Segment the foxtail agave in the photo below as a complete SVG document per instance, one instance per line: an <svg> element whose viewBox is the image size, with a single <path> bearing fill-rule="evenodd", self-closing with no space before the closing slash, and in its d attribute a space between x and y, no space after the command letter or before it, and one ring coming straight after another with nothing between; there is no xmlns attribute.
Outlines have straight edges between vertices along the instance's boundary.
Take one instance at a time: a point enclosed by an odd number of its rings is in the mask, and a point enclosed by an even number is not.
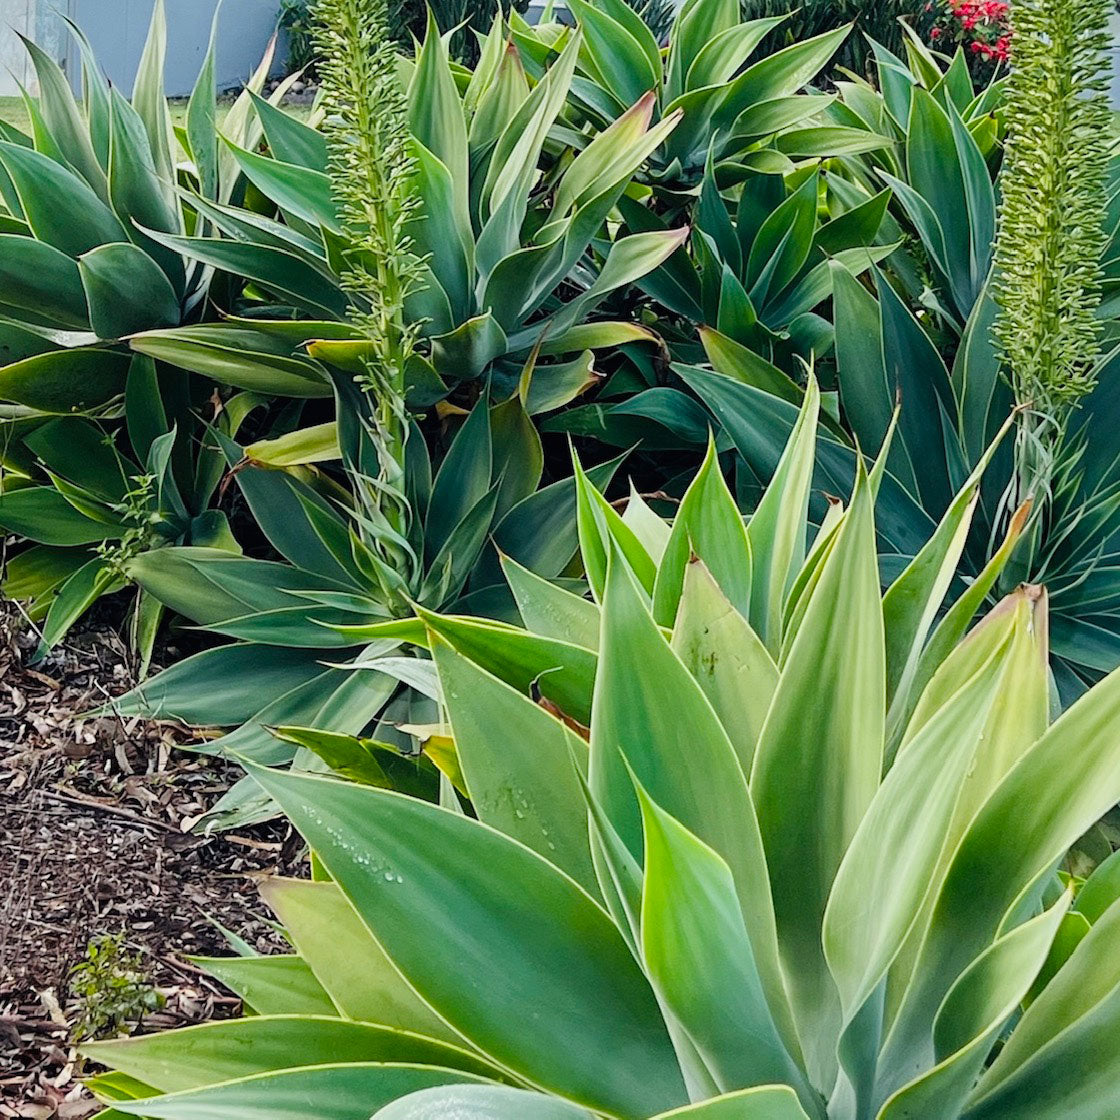
<svg viewBox="0 0 1120 1120"><path fill-rule="evenodd" d="M1106 1119L1116 1112L1120 910L1114 864L1082 884L1059 871L1066 850L1120 794L1120 675L1108 678L1048 728L1044 590L1020 588L959 642L972 611L955 605L928 637L976 496L973 476L919 557L883 596L876 564L874 505L882 470L859 470L848 504L837 502L807 547L806 521L819 397L814 384L765 500L744 525L711 453L669 527L638 499L623 518L581 477L580 529L590 600L507 565L526 629L423 612L467 809L448 782L440 805L334 778L252 769L311 844L319 881L272 880L264 892L292 937L292 954L205 962L258 1013L246 1019L87 1047L88 1054L116 1069L93 1083L117 1114L184 1120L335 1120L676 1118L701 1120Z"/></svg>

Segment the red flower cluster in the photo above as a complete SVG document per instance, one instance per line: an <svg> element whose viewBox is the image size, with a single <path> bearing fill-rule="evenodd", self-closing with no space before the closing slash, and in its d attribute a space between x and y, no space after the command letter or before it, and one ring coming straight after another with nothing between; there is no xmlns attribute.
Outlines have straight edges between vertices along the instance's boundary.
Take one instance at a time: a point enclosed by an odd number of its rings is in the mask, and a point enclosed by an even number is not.
<svg viewBox="0 0 1120 1120"><path fill-rule="evenodd" d="M925 7L926 12L935 12L935 21L929 32L930 42L942 47L946 41L951 45L961 44L979 60L997 64L1008 60L1011 44L1008 0L930 0Z"/></svg>

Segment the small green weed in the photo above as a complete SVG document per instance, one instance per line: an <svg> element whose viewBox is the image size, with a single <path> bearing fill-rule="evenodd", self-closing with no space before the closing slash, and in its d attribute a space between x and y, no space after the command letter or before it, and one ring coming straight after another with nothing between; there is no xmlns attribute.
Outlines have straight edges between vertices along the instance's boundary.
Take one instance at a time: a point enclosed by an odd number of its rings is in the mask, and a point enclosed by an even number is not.
<svg viewBox="0 0 1120 1120"><path fill-rule="evenodd" d="M97 935L89 941L84 958L72 967L69 974L69 991L78 1002L80 1010L72 1031L75 1041L111 1036L120 1032L125 1026L139 1021L144 1014L162 1008L164 999L144 973L141 953L126 947L123 933Z"/></svg>

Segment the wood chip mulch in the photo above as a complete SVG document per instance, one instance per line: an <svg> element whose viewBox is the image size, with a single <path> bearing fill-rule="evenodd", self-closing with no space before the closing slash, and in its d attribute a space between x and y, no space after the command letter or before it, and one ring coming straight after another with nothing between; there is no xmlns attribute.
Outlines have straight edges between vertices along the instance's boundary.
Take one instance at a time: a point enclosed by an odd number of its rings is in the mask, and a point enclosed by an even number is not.
<svg viewBox="0 0 1120 1120"><path fill-rule="evenodd" d="M238 777L235 767L179 748L190 736L174 724L82 716L133 683L127 649L114 628L95 624L70 637L64 646L34 668L27 665L36 639L13 605L0 606L0 1117L81 1120L99 1109L79 1080L85 1073L71 1040L82 1010L68 989L68 974L95 935L125 933L127 948L140 954L144 971L166 1002L134 1028L146 1031L236 1014L239 1002L200 972L187 956L229 953L216 922L242 936L260 952L275 951L283 945L256 893L256 881L267 874L301 874L301 841L284 822L204 837L190 834L190 827Z"/></svg>

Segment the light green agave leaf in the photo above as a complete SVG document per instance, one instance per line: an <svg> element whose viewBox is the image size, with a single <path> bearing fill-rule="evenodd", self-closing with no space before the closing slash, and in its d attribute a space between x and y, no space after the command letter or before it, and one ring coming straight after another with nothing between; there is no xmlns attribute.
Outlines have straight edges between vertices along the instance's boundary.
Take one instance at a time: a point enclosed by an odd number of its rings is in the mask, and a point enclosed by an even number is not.
<svg viewBox="0 0 1120 1120"><path fill-rule="evenodd" d="M837 875L824 924L824 946L846 1010L851 1011L869 997L906 938L918 933L958 840L975 812L1020 756L1047 728L1045 650L1038 643L1035 599L1019 591L994 612L943 665L915 714L913 728L862 822Z"/></svg>
<svg viewBox="0 0 1120 1120"><path fill-rule="evenodd" d="M483 1076L494 1076L496 1071L468 1053L420 1035L377 1024L306 1015L279 1015L215 1022L157 1034L89 1044L82 1051L99 1063L127 1074L164 1093L178 1092L268 1072L303 1067L368 1062L405 1062L463 1070Z"/></svg>
<svg viewBox="0 0 1120 1120"><path fill-rule="evenodd" d="M187 141L198 178L200 191L204 197L213 199L217 196L219 172L216 121L216 87L215 68L221 6L219 2L213 13L208 47L187 107L185 126Z"/></svg>
<svg viewBox="0 0 1120 1120"><path fill-rule="evenodd" d="M975 579L949 609L934 630L919 658L918 665L911 685L908 703L911 712L938 668L963 636L968 626L1010 559L1027 520L1031 506L1028 500L1014 515L1009 525L1004 541Z"/></svg>
<svg viewBox="0 0 1120 1120"><path fill-rule="evenodd" d="M234 992L255 1012L262 1015L305 1015L338 1017L338 1009L302 958L292 953L268 956L220 958L193 958L193 962Z"/></svg>
<svg viewBox="0 0 1120 1120"><path fill-rule="evenodd" d="M1120 1017L1120 956L1114 951L1120 930L1120 906L1113 905L1093 926L1064 965L1031 1004L975 1090L966 1115L987 1118L1005 1115L1026 1116L1026 1101L1037 1099L1043 1116L1058 1116L1053 1107L1061 1100L1079 1108L1075 1115L1108 1116L1117 1106L1116 1053L1112 1044ZM1087 1051L1099 1058L1091 1065L1076 1057ZM1070 1080L1066 1071L1077 1072L1076 1080Z"/></svg>
<svg viewBox="0 0 1120 1120"><path fill-rule="evenodd" d="M591 1107L626 1117L643 1116L666 1100L683 1100L684 1089L654 996L610 919L577 884L535 853L477 821L395 793L253 767L252 774L289 815L396 966L418 993L487 1055L544 1088ZM510 1006L533 1006L534 1030L527 1031ZM512 922L518 938L494 937ZM579 1011L593 1002L600 1010L591 1020ZM426 857L433 844L443 853L437 864ZM574 1014L585 1024L577 1033L569 1028Z"/></svg>
<svg viewBox="0 0 1120 1120"><path fill-rule="evenodd" d="M464 617L436 615L417 607L417 613L430 630L483 668L526 694L536 688L566 715L584 725L590 723L591 700L597 660L594 652L568 642L544 637L500 624Z"/></svg>
<svg viewBox="0 0 1120 1120"><path fill-rule="evenodd" d="M653 600L654 615L660 625L670 628L674 625L687 568L693 556L702 560L723 593L735 608L746 617L750 613L752 576L751 545L742 516L720 469L714 437L710 437L704 461L685 494L673 523L672 531L658 567Z"/></svg>
<svg viewBox="0 0 1120 1120"><path fill-rule="evenodd" d="M820 1102L782 1042L772 1014L741 911L732 872L722 858L655 803L638 787L644 834L645 872L641 916L642 957L655 988L686 1034L720 1091L773 1083L789 1083L799 1087L803 1103L817 1116L824 1116Z"/></svg>
<svg viewBox="0 0 1120 1120"><path fill-rule="evenodd" d="M35 43L23 35L18 36L31 57L39 87L39 107L44 124L70 164L94 190L103 201L107 201L108 195L105 173L95 153L89 130L76 101L69 82L58 63Z"/></svg>
<svg viewBox="0 0 1120 1120"><path fill-rule="evenodd" d="M470 181L467 129L462 100L455 84L446 45L443 41L433 11L429 8L426 32L408 92L408 112L410 132L449 170L453 187L455 224L462 230L470 230L468 190Z"/></svg>
<svg viewBox="0 0 1120 1120"><path fill-rule="evenodd" d="M1019 690L1029 691L1032 660L1038 660L1029 634L1030 606L1019 612L1004 612L1004 625L987 627L992 640L981 644L974 658L967 646L956 652L967 666L952 682L884 779L844 857L832 889L822 931L825 954L839 991L846 1022L840 1056L859 1099L867 1104L880 1039L869 1023L875 1016L867 1001L882 1000L880 985L905 943L918 941L934 895L959 836L991 784L982 780L991 767L986 736L1006 733L1005 739L1016 739L1021 726L1012 718L1005 722L1007 697L1013 706L1020 703ZM1045 701L1045 680L1037 691ZM981 787L977 793L970 792L973 783Z"/></svg>
<svg viewBox="0 0 1120 1120"><path fill-rule="evenodd" d="M261 895L280 920L296 949L345 1018L374 1023L460 1047L467 1045L408 985L335 883L273 878L261 882Z"/></svg>
<svg viewBox="0 0 1120 1120"><path fill-rule="evenodd" d="M421 1065L364 1062L305 1067L265 1073L160 1097L112 1101L114 1110L152 1120L367 1120L372 1111L406 1094L433 1086L458 1083L484 1083L484 1079L448 1069Z"/></svg>
<svg viewBox="0 0 1120 1120"><path fill-rule="evenodd" d="M918 1116L925 1120L959 1120L965 1102L999 1034L1016 1011L1042 966L1071 899L1067 893L1054 907L1003 936L975 960L950 989L936 1016L934 1031L936 1065L929 1072L891 1096L878 1113L877 1120L908 1120Z"/></svg>
<svg viewBox="0 0 1120 1120"><path fill-rule="evenodd" d="M784 450L773 478L746 527L752 560L750 623L771 653L776 655L781 643L781 621L787 592L803 563L805 552L805 530L813 471L815 441L820 403L819 391L815 379L811 378L798 419Z"/></svg>
<svg viewBox="0 0 1120 1120"><path fill-rule="evenodd" d="M562 1100L508 1087L463 1085L429 1089L414 1093L393 1102L376 1113L371 1120L446 1120L450 1117L460 1116L472 1120L593 1120L592 1114L577 1105Z"/></svg>
<svg viewBox="0 0 1120 1120"><path fill-rule="evenodd" d="M636 860L642 856L641 817L630 771L660 805L726 860L734 877L748 933L788 1050L798 1052L777 957L773 912L761 843L744 776L731 743L704 693L664 638L616 549L607 574L599 663L591 723L590 787L611 823Z"/></svg>
<svg viewBox="0 0 1120 1120"><path fill-rule="evenodd" d="M163 79L165 65L167 30L164 0L155 0L148 34L137 70L131 102L142 120L147 133L156 171L161 181L166 184L169 197L174 198L175 168L175 145L173 129L164 89Z"/></svg>
<svg viewBox="0 0 1120 1120"><path fill-rule="evenodd" d="M744 772L749 773L762 729L778 682L778 668L742 614L731 605L702 561L689 563L685 573L682 597L672 636L672 647L699 684L728 734Z"/></svg>
<svg viewBox="0 0 1120 1120"><path fill-rule="evenodd" d="M970 529L974 512L980 496L980 486L983 475L1013 421L1009 418L956 495L929 541L886 592L883 598L883 612L886 637L888 707L887 728L888 743L894 742L910 709L909 694L929 632L952 581Z"/></svg>
<svg viewBox="0 0 1120 1120"><path fill-rule="evenodd" d="M1097 866L1078 890L1073 909L1079 914L1084 916L1090 924L1096 923L1120 896L1120 854L1114 852Z"/></svg>
<svg viewBox="0 0 1120 1120"><path fill-rule="evenodd" d="M245 448L246 458L262 465L279 468L340 460L341 456L338 440L338 428L336 420L295 430L284 435L257 441Z"/></svg>
<svg viewBox="0 0 1120 1120"><path fill-rule="evenodd" d="M664 519L654 512L636 488L633 480L630 480L630 491L622 521L632 529L646 551L656 564L660 564L671 534L671 529Z"/></svg>
<svg viewBox="0 0 1120 1120"><path fill-rule="evenodd" d="M932 1043L928 1024L951 982L995 938L1008 915L1027 903L1049 869L1089 827L1120 799L1120 745L1111 731L1120 717L1120 674L1112 674L1078 700L1014 766L990 796L965 833L946 874L914 972L885 1047L885 1062L904 1075L927 1061Z"/></svg>
<svg viewBox="0 0 1120 1120"><path fill-rule="evenodd" d="M433 650L467 790L479 819L526 845L576 880L594 897L598 892L588 841L587 814L573 758L586 768L587 750L586 742L539 705L481 669L445 644L437 641Z"/></svg>
<svg viewBox="0 0 1120 1120"><path fill-rule="evenodd" d="M765 846L779 938L795 1016L814 1084L830 1085L835 1073L835 1043L840 1021L840 1001L821 946L821 927L830 890L842 859L879 786L883 753L885 655L871 490L861 462L858 468L856 488L787 655L753 763L750 786Z"/></svg>
<svg viewBox="0 0 1120 1120"><path fill-rule="evenodd" d="M794 1091L786 1086L761 1086L727 1094L678 1109L659 1114L652 1120L809 1120Z"/></svg>
<svg viewBox="0 0 1120 1120"><path fill-rule="evenodd" d="M615 549L648 595L653 592L657 571L656 565L635 532L593 485L573 454L573 464L577 498L576 517L583 565L593 596L601 603L605 590L611 550Z"/></svg>
<svg viewBox="0 0 1120 1120"><path fill-rule="evenodd" d="M597 651L600 631L600 613L597 605L582 596L546 580L503 554L500 558L503 572L512 592L522 619L527 629L544 636L572 642L586 649Z"/></svg>

